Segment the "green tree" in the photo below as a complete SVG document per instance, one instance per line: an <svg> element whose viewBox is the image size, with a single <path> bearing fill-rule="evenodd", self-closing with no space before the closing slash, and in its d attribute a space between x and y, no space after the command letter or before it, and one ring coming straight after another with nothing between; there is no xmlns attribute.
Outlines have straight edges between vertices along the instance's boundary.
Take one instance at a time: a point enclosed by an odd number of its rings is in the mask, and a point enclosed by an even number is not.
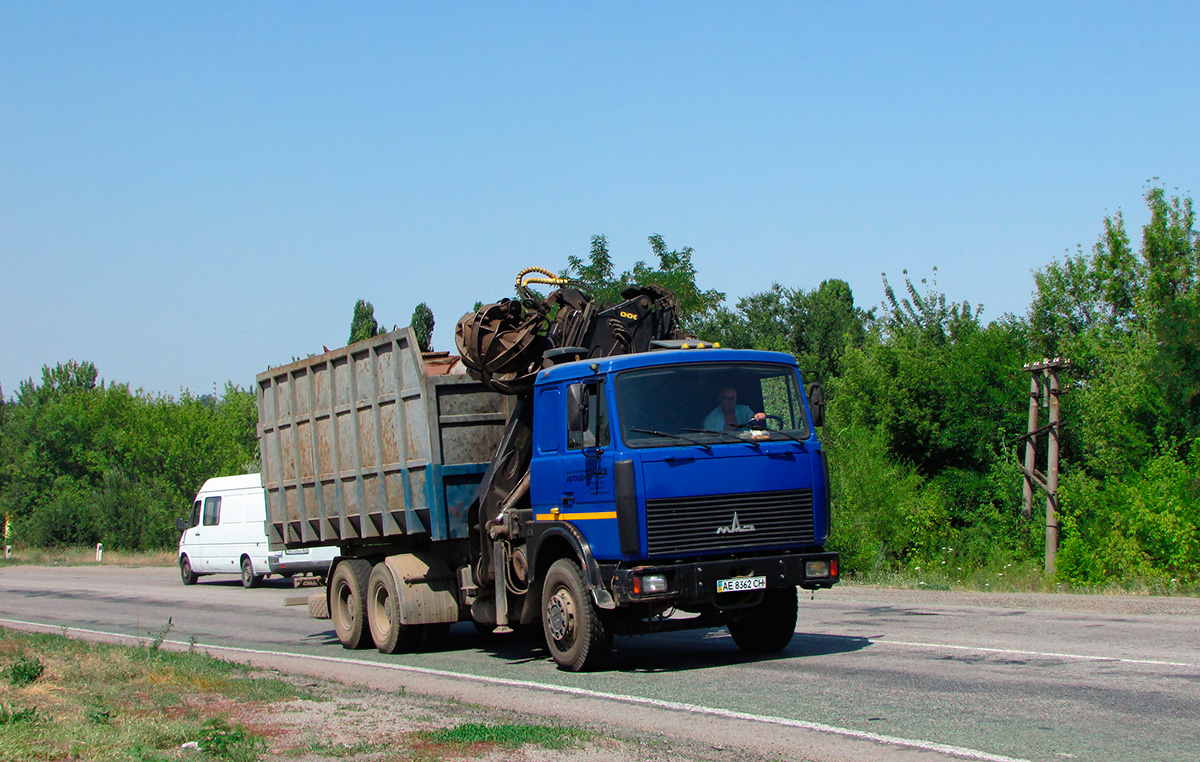
<svg viewBox="0 0 1200 762"><path fill-rule="evenodd" d="M435 323L433 312L425 302L421 302L415 308L411 318L411 326L415 332L418 345L422 352L432 351L432 340Z"/></svg>
<svg viewBox="0 0 1200 762"><path fill-rule="evenodd" d="M257 470L256 413L254 395L228 383L222 399L198 397L186 392L178 399L129 391L128 385L99 383L94 364L72 362L44 369L41 383L25 381L17 398L6 405L0 437L0 512L13 518L18 540L35 544L89 544L100 540L112 548L142 549L168 547L175 541L174 517L184 514L188 500L205 478Z"/></svg>
<svg viewBox="0 0 1200 762"><path fill-rule="evenodd" d="M834 482L834 496L852 526L887 529L888 535L870 540L883 550L873 563L891 564L927 560L938 547L957 547L974 563L984 563L997 556L1024 557L1030 553L1029 534L1017 525L1021 481L1011 452L1026 422L1020 405L1029 384L1020 372L1027 353L1027 329L1011 315L984 326L978 309L965 302L951 302L933 286L923 292L906 276L904 297L899 297L886 279L883 312L860 346L847 346L839 362L840 374L831 384L829 422L825 429L832 465L843 455L869 469L862 479L887 478L898 506L878 489L868 490L844 475ZM904 519L875 515L902 507ZM847 548L851 558L862 558L863 548Z"/></svg>
<svg viewBox="0 0 1200 762"><path fill-rule="evenodd" d="M725 294L714 289L702 290L696 284L696 272L692 259L694 251L690 246L677 250L669 250L662 236L656 234L648 238L652 250L658 261L656 268L639 259L632 268L615 277L606 239L603 235L593 236L590 252L587 261L575 256L568 256L568 266L563 275L584 285L599 303L612 305L623 301L620 292L631 285L656 285L670 291L676 296L679 321L684 330L694 331L696 326L701 325L725 298Z"/></svg>
<svg viewBox="0 0 1200 762"><path fill-rule="evenodd" d="M371 338L379 334L380 330L374 315L374 308L370 302L360 299L355 304L348 343L351 344Z"/></svg>
<svg viewBox="0 0 1200 762"><path fill-rule="evenodd" d="M845 281L830 278L811 291L786 288L775 282L769 290L738 299L735 311L724 307L714 309L696 329L702 338L720 342L723 346L788 352L795 356L803 369L816 371L820 377L828 379L838 375L841 358L848 347L861 345L873 314L855 306L852 291Z"/></svg>
<svg viewBox="0 0 1200 762"><path fill-rule="evenodd" d="M1072 360L1082 393L1064 402L1087 436L1072 434L1068 442L1072 459L1081 460L1096 476L1118 476L1167 448L1182 458L1189 440L1200 434L1200 253L1191 199L1167 198L1163 188L1151 188L1145 197L1152 219L1143 229L1141 249L1135 254L1120 213L1104 219L1104 230L1089 256L1080 252L1035 273L1036 292L1028 318L1038 345L1045 356L1067 356Z"/></svg>
<svg viewBox="0 0 1200 762"><path fill-rule="evenodd" d="M1200 572L1196 547L1200 533L1200 518L1193 509L1197 502L1196 459L1200 446L1200 248L1191 199L1173 197L1157 186L1144 194L1151 220L1142 229L1142 243L1135 251L1120 213L1104 219L1102 235L1092 249L1052 263L1034 276L1037 288L1028 319L1043 353L1070 357L1074 368L1064 400L1064 474L1061 491L1061 545L1058 568L1060 576L1071 581L1096 584L1115 579L1195 578Z"/></svg>

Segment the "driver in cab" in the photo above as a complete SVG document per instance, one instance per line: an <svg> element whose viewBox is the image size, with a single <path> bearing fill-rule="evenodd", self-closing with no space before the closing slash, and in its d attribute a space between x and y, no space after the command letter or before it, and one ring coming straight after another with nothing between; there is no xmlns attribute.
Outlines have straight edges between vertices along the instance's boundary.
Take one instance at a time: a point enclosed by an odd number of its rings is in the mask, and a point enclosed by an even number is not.
<svg viewBox="0 0 1200 762"><path fill-rule="evenodd" d="M732 387L726 387L721 389L719 393L718 404L706 417L704 423L704 430L718 432L740 432L744 425L752 421L765 421L765 413L755 413L747 406L737 404L737 390Z"/></svg>

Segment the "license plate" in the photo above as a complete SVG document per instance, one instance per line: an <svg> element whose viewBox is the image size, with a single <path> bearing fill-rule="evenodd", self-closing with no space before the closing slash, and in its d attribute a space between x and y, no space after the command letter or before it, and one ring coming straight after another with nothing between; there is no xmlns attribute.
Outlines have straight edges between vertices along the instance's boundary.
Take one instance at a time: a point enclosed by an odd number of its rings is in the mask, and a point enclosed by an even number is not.
<svg viewBox="0 0 1200 762"><path fill-rule="evenodd" d="M723 579L717 581L717 593L750 591L764 589L766 588L766 576L760 576L756 577L743 577Z"/></svg>
<svg viewBox="0 0 1200 762"><path fill-rule="evenodd" d="M308 553L308 548L302 549L288 549L284 551L284 555L302 555Z"/></svg>

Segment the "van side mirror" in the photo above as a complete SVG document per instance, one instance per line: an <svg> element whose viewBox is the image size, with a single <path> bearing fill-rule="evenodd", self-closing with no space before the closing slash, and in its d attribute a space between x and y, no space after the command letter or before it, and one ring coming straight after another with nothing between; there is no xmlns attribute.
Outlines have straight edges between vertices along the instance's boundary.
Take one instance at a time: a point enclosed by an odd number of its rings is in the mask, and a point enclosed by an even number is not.
<svg viewBox="0 0 1200 762"><path fill-rule="evenodd" d="M810 385L808 392L809 403L812 415L814 425L818 427L823 427L825 422L825 403L823 385L818 380Z"/></svg>
<svg viewBox="0 0 1200 762"><path fill-rule="evenodd" d="M187 520L183 518L177 518L176 523L177 531L182 533L188 528L187 524Z"/></svg>
<svg viewBox="0 0 1200 762"><path fill-rule="evenodd" d="M589 397L586 386L582 384L573 384L568 387L567 424L569 432L581 433L586 430L589 417Z"/></svg>

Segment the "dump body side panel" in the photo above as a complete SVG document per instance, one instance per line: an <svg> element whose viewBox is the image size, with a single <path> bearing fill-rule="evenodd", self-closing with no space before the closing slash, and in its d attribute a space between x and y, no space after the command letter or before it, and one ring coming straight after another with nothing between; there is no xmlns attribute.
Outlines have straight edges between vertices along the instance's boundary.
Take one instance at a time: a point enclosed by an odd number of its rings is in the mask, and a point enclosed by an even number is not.
<svg viewBox="0 0 1200 762"><path fill-rule="evenodd" d="M256 377L262 481L267 494L267 533L272 549L338 544L343 548L390 543L407 538L438 540L466 536L466 510L504 429L506 399L465 375L445 374L443 365L427 367L411 329L407 327L265 372Z"/></svg>

